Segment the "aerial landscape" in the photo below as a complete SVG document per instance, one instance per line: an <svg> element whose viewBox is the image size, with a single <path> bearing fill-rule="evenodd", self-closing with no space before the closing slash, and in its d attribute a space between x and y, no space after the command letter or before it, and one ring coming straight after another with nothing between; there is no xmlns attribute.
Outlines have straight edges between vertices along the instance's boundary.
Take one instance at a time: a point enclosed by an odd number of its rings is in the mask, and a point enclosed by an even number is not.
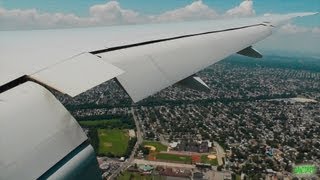
<svg viewBox="0 0 320 180"><path fill-rule="evenodd" d="M238 56L233 56L200 72L199 76L211 87L210 93L203 93L177 86L170 87L151 97L136 104L132 103L127 94L114 82L107 82L73 99L61 94L59 98L79 121L81 125L86 131L95 148L102 165L107 168L104 176L110 176L124 163L118 160L122 157L129 158L131 154L126 154L125 150L134 148L130 142L139 140L139 146L136 150L134 159L130 159L134 165L121 173L118 179L125 179L130 177L149 179L162 179L166 176L182 177L188 179L192 175L202 176L206 179L215 178L232 179L233 175L239 179L242 173L252 178L277 177L292 178L294 165L303 163L320 164L320 143L319 139L320 123L320 60L315 58L289 57L284 57L272 55L259 60ZM152 165L153 169L140 174L144 167L139 168L141 164ZM101 137L101 132L110 133L109 138ZM129 130L135 130L136 134L130 135ZM112 141L120 141L123 145ZM211 154L212 159L208 158Z"/></svg>
<svg viewBox="0 0 320 180"><path fill-rule="evenodd" d="M71 0L67 3L62 0L48 2L36 0L25 2L14 0L0 0L0 101L0 138L0 162L0 179L86 179L127 180L245 180L291 180L320 179L320 1L278 0L261 1L257 0L187 0L155 2L146 0L95 0L83 1Z"/></svg>

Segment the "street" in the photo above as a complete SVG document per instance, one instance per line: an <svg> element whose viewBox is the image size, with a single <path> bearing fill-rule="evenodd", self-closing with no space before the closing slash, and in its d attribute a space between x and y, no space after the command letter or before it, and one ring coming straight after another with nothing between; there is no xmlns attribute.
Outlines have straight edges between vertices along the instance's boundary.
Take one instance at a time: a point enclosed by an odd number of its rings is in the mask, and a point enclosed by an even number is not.
<svg viewBox="0 0 320 180"><path fill-rule="evenodd" d="M225 156L225 152L223 148L216 142L214 140L214 145L216 149L217 155L218 164L221 165L223 165L223 160L222 160Z"/></svg>
<svg viewBox="0 0 320 180"><path fill-rule="evenodd" d="M195 165L186 164L174 163L162 162L154 161L150 161L142 159L136 159L132 162L139 164L151 165L156 166L162 166L166 167L167 166L174 167L183 168L194 169L195 167Z"/></svg>

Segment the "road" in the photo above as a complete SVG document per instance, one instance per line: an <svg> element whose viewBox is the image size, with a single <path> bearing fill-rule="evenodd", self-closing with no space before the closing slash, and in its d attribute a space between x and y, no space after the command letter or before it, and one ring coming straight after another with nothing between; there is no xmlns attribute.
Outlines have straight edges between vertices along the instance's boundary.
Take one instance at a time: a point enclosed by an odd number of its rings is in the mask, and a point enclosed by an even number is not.
<svg viewBox="0 0 320 180"><path fill-rule="evenodd" d="M219 180L224 179L224 173L222 172L216 172L218 171L214 172L212 179L214 179Z"/></svg>
<svg viewBox="0 0 320 180"><path fill-rule="evenodd" d="M222 160L225 156L225 152L223 148L216 142L214 140L214 145L216 149L217 155L218 164L221 165L223 165L223 160Z"/></svg>
<svg viewBox="0 0 320 180"><path fill-rule="evenodd" d="M118 176L120 172L126 169L133 163L134 157L136 153L136 152L140 145L143 141L142 135L139 122L136 116L135 116L133 107L131 107L131 111L136 127L137 131L136 132L137 141L133 149L129 158L107 179L114 179Z"/></svg>
<svg viewBox="0 0 320 180"><path fill-rule="evenodd" d="M137 144L139 145L143 142L142 133L140 127L139 121L135 114L134 113L134 109L135 108L131 107L131 111L133 118L134 119L137 130L136 133L137 138L137 142L136 146Z"/></svg>
<svg viewBox="0 0 320 180"><path fill-rule="evenodd" d="M141 164L149 165L158 166L167 166L174 167L183 168L187 168L191 169L195 168L195 165L187 164L171 163L166 162L150 161L142 159L136 159L135 158L134 163Z"/></svg>

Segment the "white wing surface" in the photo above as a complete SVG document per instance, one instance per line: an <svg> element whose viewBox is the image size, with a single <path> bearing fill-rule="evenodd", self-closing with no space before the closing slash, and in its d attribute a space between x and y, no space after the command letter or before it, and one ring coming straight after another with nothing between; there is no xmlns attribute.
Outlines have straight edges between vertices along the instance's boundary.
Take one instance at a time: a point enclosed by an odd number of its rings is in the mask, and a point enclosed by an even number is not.
<svg viewBox="0 0 320 180"><path fill-rule="evenodd" d="M236 52L240 51L265 38L271 34L271 29L269 25L259 24L246 27L210 33L206 34L174 39L151 44L122 49L99 54L104 60L126 71L117 77L120 83L133 100L136 102L184 79Z"/></svg>

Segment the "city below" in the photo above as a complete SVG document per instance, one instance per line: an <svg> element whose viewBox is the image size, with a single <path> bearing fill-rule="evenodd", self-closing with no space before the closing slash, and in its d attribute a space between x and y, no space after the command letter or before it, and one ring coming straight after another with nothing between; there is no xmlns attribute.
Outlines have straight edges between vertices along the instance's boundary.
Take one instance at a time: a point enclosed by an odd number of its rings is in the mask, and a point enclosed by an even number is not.
<svg viewBox="0 0 320 180"><path fill-rule="evenodd" d="M127 95L115 81L110 81L74 98L54 92L77 120L85 131L96 152L103 178L108 179L166 179L170 180L195 179L296 179L304 178L309 179L319 179L320 152L320 59L314 58L283 57L275 56L265 56L262 60L258 60L237 56L232 56L196 74L212 89L209 93L199 92L174 85L138 103L134 104Z"/></svg>

